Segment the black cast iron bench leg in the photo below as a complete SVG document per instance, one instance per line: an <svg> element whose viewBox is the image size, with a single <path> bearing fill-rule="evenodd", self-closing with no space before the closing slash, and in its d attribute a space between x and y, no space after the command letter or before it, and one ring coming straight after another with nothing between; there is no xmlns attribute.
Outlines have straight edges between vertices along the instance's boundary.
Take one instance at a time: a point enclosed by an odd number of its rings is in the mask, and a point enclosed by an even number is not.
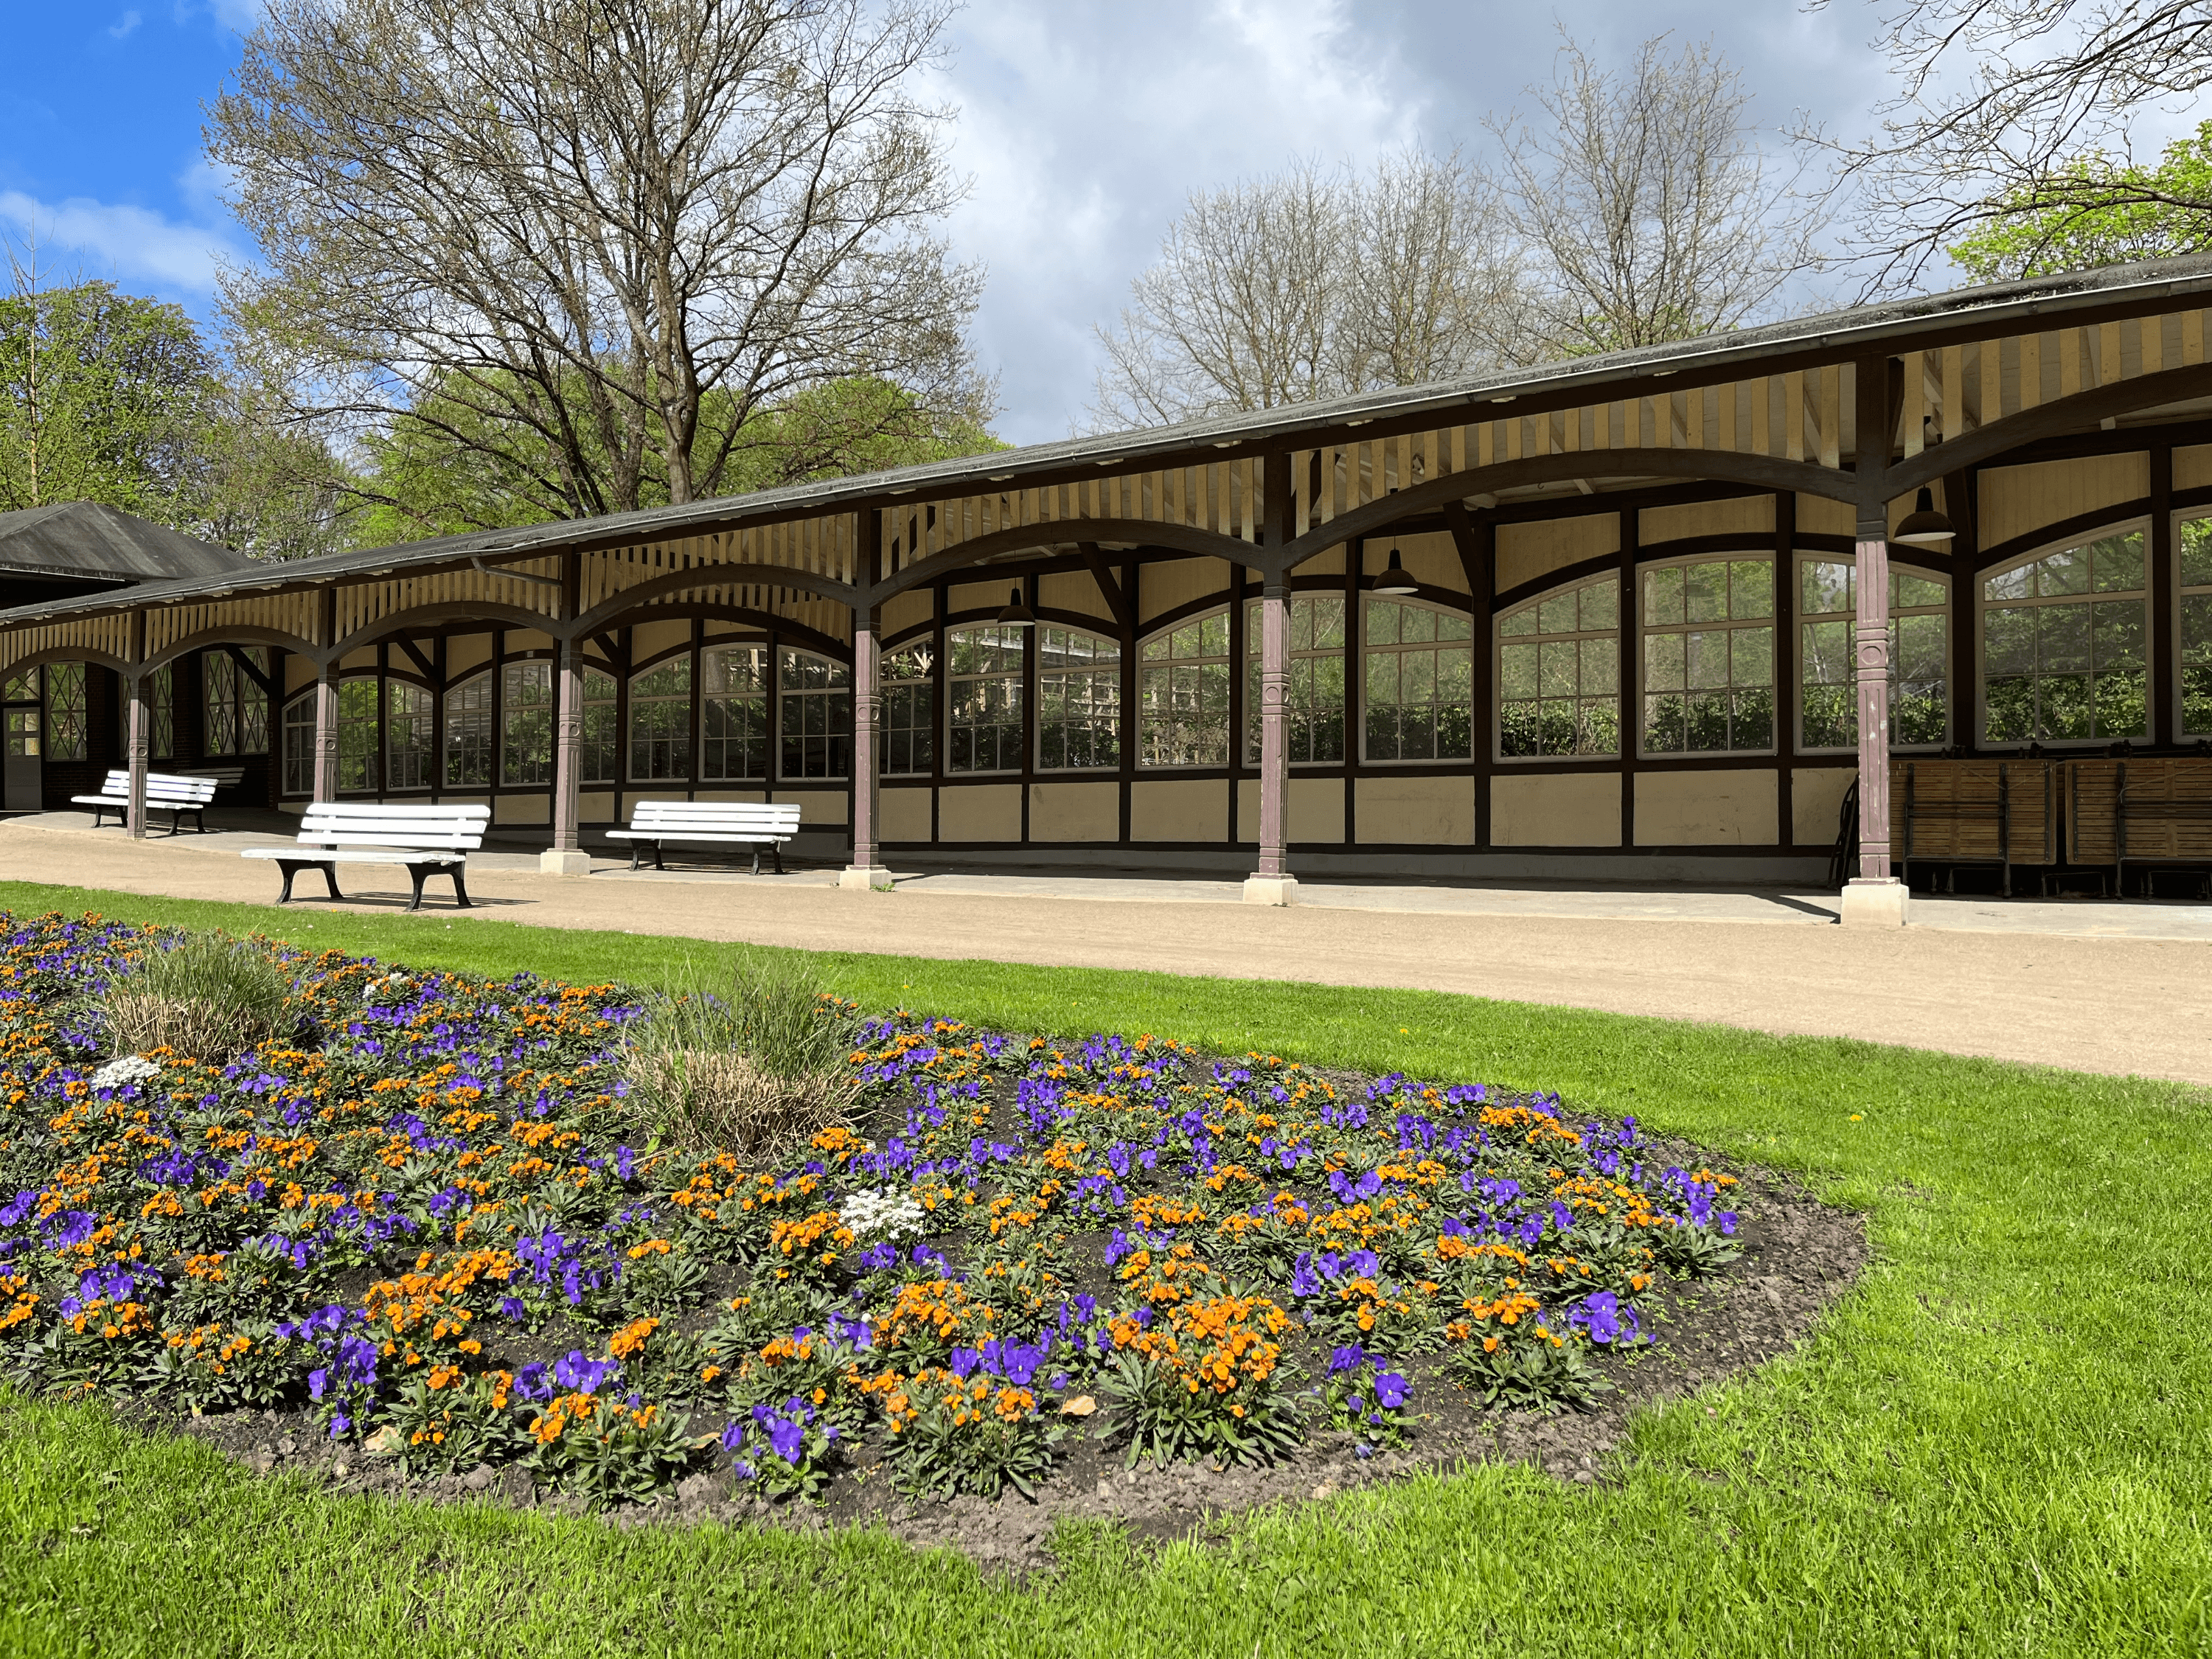
<svg viewBox="0 0 2212 1659"><path fill-rule="evenodd" d="M444 864L411 865L406 866L412 880L413 890L412 897L407 909L410 912L421 909L425 881L433 874L446 873L450 876L454 888L458 908L474 908L466 894L463 880L462 866Z"/></svg>
<svg viewBox="0 0 2212 1659"><path fill-rule="evenodd" d="M335 877L335 865L314 860L278 860L277 863L283 877L283 886L278 904L289 903L292 901L294 880L297 873L305 869L313 868L319 870L324 876L331 900L342 900L343 896L337 886Z"/></svg>

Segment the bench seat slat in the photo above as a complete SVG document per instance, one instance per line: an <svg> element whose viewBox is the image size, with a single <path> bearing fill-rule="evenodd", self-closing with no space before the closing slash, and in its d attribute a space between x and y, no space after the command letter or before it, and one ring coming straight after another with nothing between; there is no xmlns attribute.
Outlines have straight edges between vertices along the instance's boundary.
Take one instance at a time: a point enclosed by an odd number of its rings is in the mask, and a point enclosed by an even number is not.
<svg viewBox="0 0 2212 1659"><path fill-rule="evenodd" d="M392 848L389 849L319 848L292 847L264 847L243 849L242 857L276 860L304 864L332 863L356 863L395 865L465 863L465 853L435 849Z"/></svg>

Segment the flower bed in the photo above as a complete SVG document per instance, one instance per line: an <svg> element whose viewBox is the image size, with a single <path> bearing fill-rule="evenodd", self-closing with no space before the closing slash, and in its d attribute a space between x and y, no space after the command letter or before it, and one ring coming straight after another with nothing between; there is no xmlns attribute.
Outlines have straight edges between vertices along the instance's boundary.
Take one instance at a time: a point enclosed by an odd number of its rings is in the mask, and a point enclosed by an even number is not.
<svg viewBox="0 0 2212 1659"><path fill-rule="evenodd" d="M619 1049L639 1004L617 988L478 981L265 946L297 978L300 1029L243 1055L106 1055L101 994L162 938L113 923L0 917L0 1369L27 1387L163 1399L192 1413L310 1412L318 1434L410 1479L508 1468L599 1505L647 1497L709 1469L765 1498L818 1495L843 1475L879 1470L909 1498L1034 1494L1072 1464L1266 1466L1333 1435L1360 1455L1399 1445L1427 1413L1589 1403L1650 1336L1669 1282L1711 1273L1735 1255L1733 1177L1656 1155L1633 1123L1571 1121L1556 1099L1385 1076L1354 1091L1268 1056L1216 1063L1167 1041L1013 1039L903 1013L875 1019L825 1003L823 1018L850 1021L865 1132L825 1129L794 1166L762 1169L652 1145L619 1080Z"/></svg>

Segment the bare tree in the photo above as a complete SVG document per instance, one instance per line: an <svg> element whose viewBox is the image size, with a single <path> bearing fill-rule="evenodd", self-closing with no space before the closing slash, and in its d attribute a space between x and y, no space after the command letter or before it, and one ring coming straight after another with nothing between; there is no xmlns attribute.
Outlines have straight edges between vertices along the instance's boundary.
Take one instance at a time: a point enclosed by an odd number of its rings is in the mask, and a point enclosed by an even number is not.
<svg viewBox="0 0 2212 1659"><path fill-rule="evenodd" d="M1838 158L1841 179L1859 191L1861 216L1853 250L1869 261L1870 289L1911 284L1937 252L1978 225L2015 217L2032 204L2052 234L2063 240L2080 215L2141 204L2212 212L2212 191L2203 179L2126 165L2130 120L2159 100L2193 96L2212 82L2212 8L2201 0L1908 0L1884 20L1875 45L1887 54L1900 82L1872 137L1846 143L1812 127L1801 128L1801 140ZM1943 77L1955 68L1965 76L1959 90L1942 91Z"/></svg>
<svg viewBox="0 0 2212 1659"><path fill-rule="evenodd" d="M1510 350L1518 314L1516 260L1499 241L1491 186L1455 154L1441 159L1411 152L1383 161L1368 179L1301 161L1277 175L1192 197L1153 264L1136 279L1118 331L1096 331L1108 361L1099 374L1091 419L1102 429L1169 422L1436 379L1489 365Z"/></svg>
<svg viewBox="0 0 2212 1659"><path fill-rule="evenodd" d="M1818 268L1821 216L1795 193L1799 173L1782 176L1761 152L1747 114L1752 94L1710 44L1692 44L1668 58L1664 35L1644 42L1623 75L1604 72L1571 37L1564 39L1553 84L1528 89L1549 122L1540 130L1519 115L1489 124L1502 147L1506 205L1542 288L1551 348L1562 351L1607 350L1672 341L1739 325L1767 306L1794 276Z"/></svg>
<svg viewBox="0 0 2212 1659"><path fill-rule="evenodd" d="M374 431L412 421L509 483L520 516L581 516L716 494L730 478L762 471L747 448L775 439L756 416L810 387L865 375L971 408L976 381L963 333L981 285L927 230L963 193L945 164L945 110L921 106L907 90L912 71L936 58L946 12L935 0L270 0L232 86L210 110L207 147L234 179L235 210L259 242L262 267L231 275L225 296L230 321L298 363L310 413Z"/></svg>

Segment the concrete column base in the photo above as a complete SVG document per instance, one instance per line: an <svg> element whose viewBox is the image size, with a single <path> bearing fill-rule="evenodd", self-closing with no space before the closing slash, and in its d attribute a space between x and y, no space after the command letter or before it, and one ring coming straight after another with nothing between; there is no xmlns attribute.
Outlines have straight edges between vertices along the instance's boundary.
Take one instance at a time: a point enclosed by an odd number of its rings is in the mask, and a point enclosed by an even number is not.
<svg viewBox="0 0 2212 1659"><path fill-rule="evenodd" d="M839 872L837 884L842 890L890 891L894 884L893 874L888 868L881 866L852 866L845 867Z"/></svg>
<svg viewBox="0 0 2212 1659"><path fill-rule="evenodd" d="M1903 882L1893 878L1880 879L1854 878L1842 890L1841 921L1844 926L1893 928L1906 926L1909 890Z"/></svg>
<svg viewBox="0 0 2212 1659"><path fill-rule="evenodd" d="M1281 907L1295 904L1298 883L1295 878L1288 875L1276 876L1254 874L1247 878L1241 890L1243 902L1250 904Z"/></svg>
<svg viewBox="0 0 2212 1659"><path fill-rule="evenodd" d="M591 859L589 854L579 849L549 848L540 853L539 872L550 875L579 877L589 875L591 869Z"/></svg>

